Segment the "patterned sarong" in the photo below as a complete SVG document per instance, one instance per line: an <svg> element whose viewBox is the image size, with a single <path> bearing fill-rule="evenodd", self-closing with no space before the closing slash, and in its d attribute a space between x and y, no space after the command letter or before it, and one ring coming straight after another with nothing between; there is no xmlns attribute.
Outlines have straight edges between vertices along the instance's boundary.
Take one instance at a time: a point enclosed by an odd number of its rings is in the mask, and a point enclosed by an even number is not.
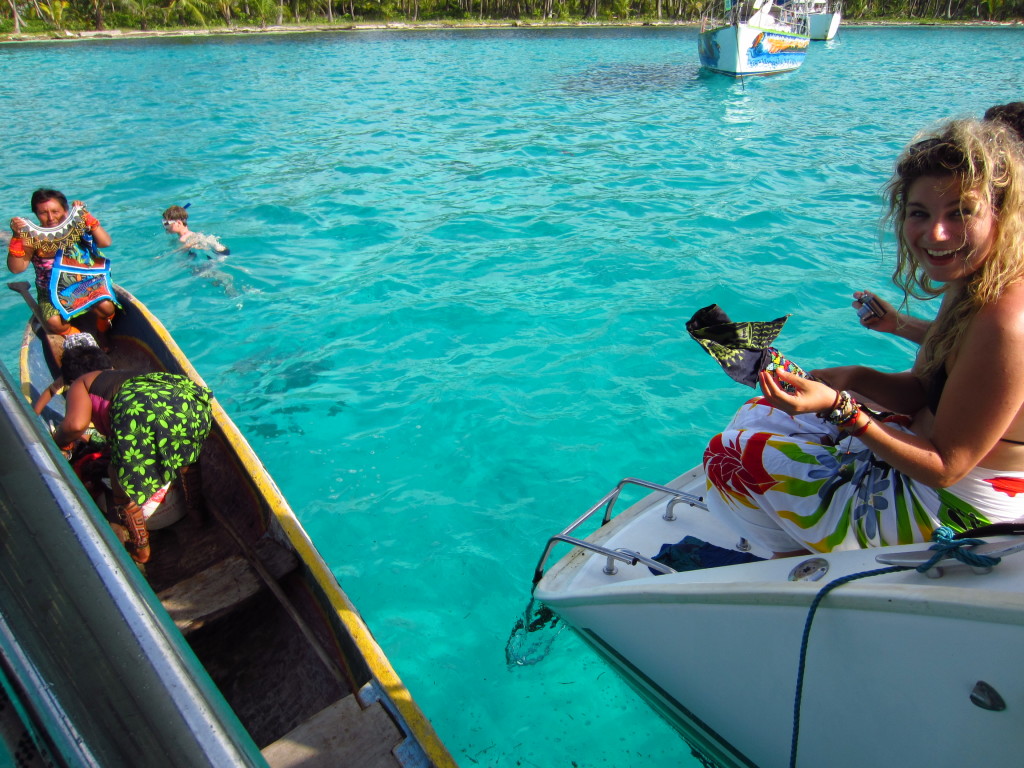
<svg viewBox="0 0 1024 768"><path fill-rule="evenodd" d="M203 444L211 429L210 391L183 376L167 373L152 373L129 379L122 384L110 405L111 441L111 460L121 487L132 501L141 506L157 491L175 478L177 469L197 462Z"/></svg>
<svg viewBox="0 0 1024 768"><path fill-rule="evenodd" d="M874 455L859 439L853 438L811 414L790 416L759 396L744 403L726 429L711 440L704 454L708 508L732 521L740 534L774 552L789 552L802 548L822 552L930 541L932 532L942 524L959 532L1024 514L1024 494L1008 503L1016 511L1003 518L984 513L955 493L956 487L937 490L900 473ZM1000 484L997 471L988 471L994 477L971 480L971 490L979 500L989 496L1006 508L1010 493ZM890 422L889 428L906 430L902 425Z"/></svg>

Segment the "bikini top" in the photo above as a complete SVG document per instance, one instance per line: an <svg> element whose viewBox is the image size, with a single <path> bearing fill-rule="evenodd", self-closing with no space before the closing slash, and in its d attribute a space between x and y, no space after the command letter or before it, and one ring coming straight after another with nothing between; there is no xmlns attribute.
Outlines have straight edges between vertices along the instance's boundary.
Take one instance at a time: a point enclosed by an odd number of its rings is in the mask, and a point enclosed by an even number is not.
<svg viewBox="0 0 1024 768"><path fill-rule="evenodd" d="M937 369L928 382L926 388L926 404L930 411L935 415L945 385L948 379L948 375L944 365ZM1024 445L1024 441L1019 441L1006 438L1000 438L1000 441L1018 445Z"/></svg>

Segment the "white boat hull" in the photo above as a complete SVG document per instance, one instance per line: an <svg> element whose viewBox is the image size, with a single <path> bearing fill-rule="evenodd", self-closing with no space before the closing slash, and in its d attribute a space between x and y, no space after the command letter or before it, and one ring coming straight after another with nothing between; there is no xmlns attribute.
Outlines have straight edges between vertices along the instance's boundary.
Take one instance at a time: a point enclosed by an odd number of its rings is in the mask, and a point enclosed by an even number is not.
<svg viewBox="0 0 1024 768"><path fill-rule="evenodd" d="M1024 706L1024 669L1016 659L1024 637L1024 553L1006 558L990 573L981 575L960 564L946 569L943 578L931 579L913 570L871 576L838 586L820 604L809 635L799 720L798 765L861 768L866 765L1005 765L1024 749L1024 736L1013 713ZM881 552L920 551L921 545L821 555L829 571L820 581L790 581L790 572L807 558L792 558L654 576L645 565L618 564L615 575L604 573L607 557L576 548L546 572L535 589L535 597L550 606L621 673L696 748L721 766L789 766L802 633L812 601L823 586L836 578L881 568L874 558ZM610 550L625 548L650 556L689 533L728 547L736 538L706 511L676 507L677 521L661 520L667 497L653 493L586 539ZM1006 711L989 711L971 701L978 681L991 685L1006 701ZM670 485L703 494L703 477L696 469Z"/></svg>
<svg viewBox="0 0 1024 768"><path fill-rule="evenodd" d="M806 57L809 41L808 35L752 26L743 23L714 28L700 33L698 39L698 48L701 65L710 71L735 77L774 74L795 70L802 65Z"/></svg>
<svg viewBox="0 0 1024 768"><path fill-rule="evenodd" d="M836 12L834 13L816 13L808 14L808 25L809 35L811 40L822 41L832 40L837 33L841 22L841 13Z"/></svg>

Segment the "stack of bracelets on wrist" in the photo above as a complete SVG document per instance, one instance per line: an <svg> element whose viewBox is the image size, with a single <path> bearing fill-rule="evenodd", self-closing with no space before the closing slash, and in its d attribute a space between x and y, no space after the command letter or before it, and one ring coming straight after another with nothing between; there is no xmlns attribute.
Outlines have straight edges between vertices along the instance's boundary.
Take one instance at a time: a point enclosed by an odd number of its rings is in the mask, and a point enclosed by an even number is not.
<svg viewBox="0 0 1024 768"><path fill-rule="evenodd" d="M831 408L817 413L818 417L831 424L841 429L851 429L856 423L861 413L859 403L846 391L837 392L836 399ZM870 423L870 417L868 423L854 432L851 436L859 436L865 432Z"/></svg>

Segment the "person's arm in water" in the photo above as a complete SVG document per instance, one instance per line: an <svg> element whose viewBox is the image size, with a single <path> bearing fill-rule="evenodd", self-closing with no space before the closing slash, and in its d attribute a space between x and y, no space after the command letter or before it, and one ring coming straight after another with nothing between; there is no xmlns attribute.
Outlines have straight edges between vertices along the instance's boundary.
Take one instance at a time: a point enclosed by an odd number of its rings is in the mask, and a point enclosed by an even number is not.
<svg viewBox="0 0 1024 768"><path fill-rule="evenodd" d="M879 308L883 313L881 317L871 312L864 313L860 320L862 326L871 330L895 335L908 340L917 344L921 344L931 325L930 321L923 320L898 311L893 305L873 293L866 291L858 291L853 294L854 300L852 306L860 312L866 306L866 302L861 300L871 298L873 304Z"/></svg>
<svg viewBox="0 0 1024 768"><path fill-rule="evenodd" d="M222 244L216 236L197 232L189 232L187 238L183 236L182 239L183 245L181 250L197 249L210 251L219 255L230 255L230 250Z"/></svg>

